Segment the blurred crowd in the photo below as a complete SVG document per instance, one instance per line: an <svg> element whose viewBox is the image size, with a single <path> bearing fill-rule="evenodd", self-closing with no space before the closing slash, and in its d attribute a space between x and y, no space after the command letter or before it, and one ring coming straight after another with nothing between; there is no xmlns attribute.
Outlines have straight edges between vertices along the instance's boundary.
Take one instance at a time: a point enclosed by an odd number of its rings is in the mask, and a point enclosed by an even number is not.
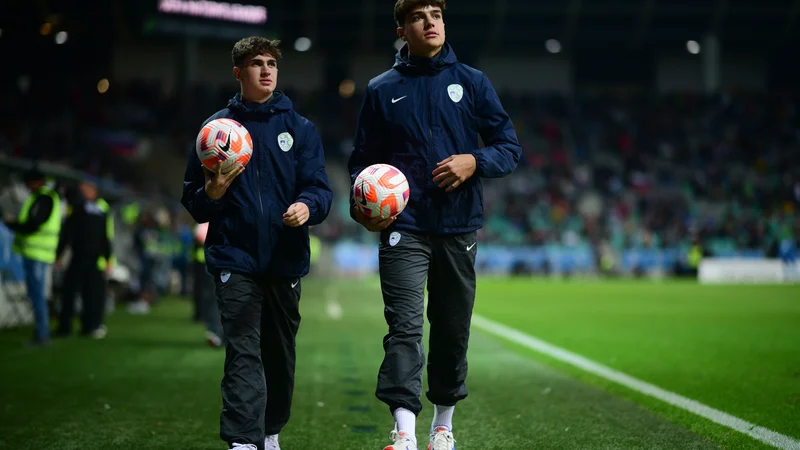
<svg viewBox="0 0 800 450"><path fill-rule="evenodd" d="M568 97L556 94L516 95L499 93L523 144L523 156L516 174L503 180L485 180L486 225L481 233L483 241L511 245L607 246L615 249L685 247L697 237L711 253L727 253L742 249L757 249L773 254L782 239L800 238L800 97L729 92L713 95L619 92L583 93ZM225 105L235 86L217 89L199 87L187 93L169 92L157 83L141 82L113 86L102 96L95 90L67 89L54 94L32 89L30 96L47 95L47 99L31 99L20 93L3 104L0 152L14 156L59 162L145 193L173 193L180 188L183 167L171 167L172 172L156 183L148 174L131 170L131 158L185 158L200 122ZM368 241L370 236L349 219L346 164L361 102L361 87L351 95L332 89L310 94L287 91L297 110L317 124L325 146L329 172L335 191L335 206L329 219L313 231L325 240ZM174 219L175 230L188 227L188 219L176 204L165 205ZM45 110L32 105L51 104Z"/></svg>

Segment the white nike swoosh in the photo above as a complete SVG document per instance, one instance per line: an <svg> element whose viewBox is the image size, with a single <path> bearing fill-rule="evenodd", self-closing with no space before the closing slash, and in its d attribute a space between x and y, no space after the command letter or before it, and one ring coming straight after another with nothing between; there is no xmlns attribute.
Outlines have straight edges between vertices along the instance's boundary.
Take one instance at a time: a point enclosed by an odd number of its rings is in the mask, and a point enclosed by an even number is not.
<svg viewBox="0 0 800 450"><path fill-rule="evenodd" d="M393 99L391 100L393 104L407 97L407 95L396 99L395 98L391 98Z"/></svg>
<svg viewBox="0 0 800 450"><path fill-rule="evenodd" d="M473 243L472 245L466 247L467 252L468 251L472 251L471 250L476 244L477 243Z"/></svg>
<svg viewBox="0 0 800 450"><path fill-rule="evenodd" d="M294 288L295 288L295 287L299 282L299 280L291 284L291 287Z"/></svg>

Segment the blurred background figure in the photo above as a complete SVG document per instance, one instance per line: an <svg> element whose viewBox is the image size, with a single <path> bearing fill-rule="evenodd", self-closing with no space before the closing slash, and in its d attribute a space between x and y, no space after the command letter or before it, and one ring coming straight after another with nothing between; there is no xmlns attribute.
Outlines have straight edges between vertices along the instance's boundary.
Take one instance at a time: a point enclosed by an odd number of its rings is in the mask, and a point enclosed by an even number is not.
<svg viewBox="0 0 800 450"><path fill-rule="evenodd" d="M204 245L208 229L208 223L196 225L193 237L192 267L194 311L193 318L206 326L206 341L211 347L219 348L224 346L223 332L219 309L217 304L216 289L213 277L207 272Z"/></svg>
<svg viewBox="0 0 800 450"><path fill-rule="evenodd" d="M114 222L108 202L98 196L97 184L90 180L79 182L77 195L69 203L56 254L56 268L60 269L63 265L62 257L68 248L72 253L62 281L61 308L56 336L65 337L72 335L72 322L75 311L75 296L80 291L81 299L81 335L101 340L106 337L107 330L103 322L106 303L106 281L111 272L113 261Z"/></svg>
<svg viewBox="0 0 800 450"><path fill-rule="evenodd" d="M59 195L49 186L45 185L45 175L35 167L24 174L24 182L30 193L16 219L8 217L5 221L6 226L15 233L14 251L22 256L27 292L33 307L35 323L34 336L29 344L35 346L46 346L50 344L49 317L46 293L47 278L52 264L55 262L61 227L61 205Z"/></svg>

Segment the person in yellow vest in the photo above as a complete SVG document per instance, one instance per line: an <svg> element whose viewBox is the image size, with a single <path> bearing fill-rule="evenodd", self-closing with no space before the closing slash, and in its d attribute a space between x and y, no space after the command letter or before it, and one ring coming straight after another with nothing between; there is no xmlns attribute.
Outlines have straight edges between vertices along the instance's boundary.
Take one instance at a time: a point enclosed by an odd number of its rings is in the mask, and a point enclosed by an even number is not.
<svg viewBox="0 0 800 450"><path fill-rule="evenodd" d="M312 265L320 258L322 245L320 238L313 234L309 236L310 258L310 262Z"/></svg>
<svg viewBox="0 0 800 450"><path fill-rule="evenodd" d="M695 278L698 274L699 266L703 258L707 256L699 238L694 236L691 247L690 247L686 258L687 274Z"/></svg>
<svg viewBox="0 0 800 450"><path fill-rule="evenodd" d="M29 343L34 346L46 346L50 344L49 317L45 288L47 274L56 258L56 252L61 224L60 196L45 184L45 175L35 168L25 174L24 181L31 193L19 212L17 219L9 219L5 221L8 228L15 233L13 249L22 256L24 268L27 292L33 307L35 326L34 339Z"/></svg>
<svg viewBox="0 0 800 450"><path fill-rule="evenodd" d="M195 309L195 314L206 326L206 341L212 348L221 348L225 346L224 336L216 294L216 289L214 278L207 272L204 243L208 230L208 222L196 225L194 233L194 248L192 257L193 265L193 293Z"/></svg>
<svg viewBox="0 0 800 450"><path fill-rule="evenodd" d="M57 258L56 267L60 269L62 256L66 248L71 248L72 254L69 266L66 270L62 290L62 304L57 336L64 337L71 335L76 293L80 291L82 300L81 325L81 334L96 339L103 339L108 331L103 323L105 310L106 282L114 261L112 246L114 237L114 224L109 204L103 199L98 197L96 185L88 180L79 184L79 194L69 206L56 253Z"/></svg>

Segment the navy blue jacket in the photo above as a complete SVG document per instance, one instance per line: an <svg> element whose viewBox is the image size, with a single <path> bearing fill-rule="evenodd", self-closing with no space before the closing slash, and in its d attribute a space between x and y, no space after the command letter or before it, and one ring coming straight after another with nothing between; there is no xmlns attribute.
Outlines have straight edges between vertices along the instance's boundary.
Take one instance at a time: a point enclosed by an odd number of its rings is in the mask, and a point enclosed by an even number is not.
<svg viewBox="0 0 800 450"><path fill-rule="evenodd" d="M205 245L205 254L209 272L216 275L223 271L254 275L266 274L287 277L299 277L308 274L310 262L308 226L321 223L328 215L332 201L332 192L326 172L322 144L314 124L294 111L290 98L276 91L270 101L263 104L243 103L240 93L229 101L227 108L212 115L203 125L217 118L230 118L242 124L251 134L254 148L252 157L243 173L236 178L221 199L214 201L205 194L205 180L201 164L193 147L188 158L181 202L198 223L210 222ZM289 206L296 202L303 202L309 207L310 219L302 227L292 228L283 224L282 217ZM278 136L287 131L295 142L285 151L279 146Z"/></svg>
<svg viewBox="0 0 800 450"><path fill-rule="evenodd" d="M367 87L359 118L352 152L348 166L351 177L351 187L361 170L372 164L385 163L395 166L407 176L410 188L410 197L406 208L392 225L396 229L435 234L456 234L477 230L483 226L483 193L480 177L493 178L506 176L516 168L521 151L512 122L504 110L492 85L483 73L459 62L447 43L433 60L409 57L407 45L398 52L393 68L371 80ZM474 154L477 162L476 172L471 178L449 193L434 182L432 173L438 163L453 154ZM478 135L485 145L479 148ZM354 202L351 188L351 213Z"/></svg>

